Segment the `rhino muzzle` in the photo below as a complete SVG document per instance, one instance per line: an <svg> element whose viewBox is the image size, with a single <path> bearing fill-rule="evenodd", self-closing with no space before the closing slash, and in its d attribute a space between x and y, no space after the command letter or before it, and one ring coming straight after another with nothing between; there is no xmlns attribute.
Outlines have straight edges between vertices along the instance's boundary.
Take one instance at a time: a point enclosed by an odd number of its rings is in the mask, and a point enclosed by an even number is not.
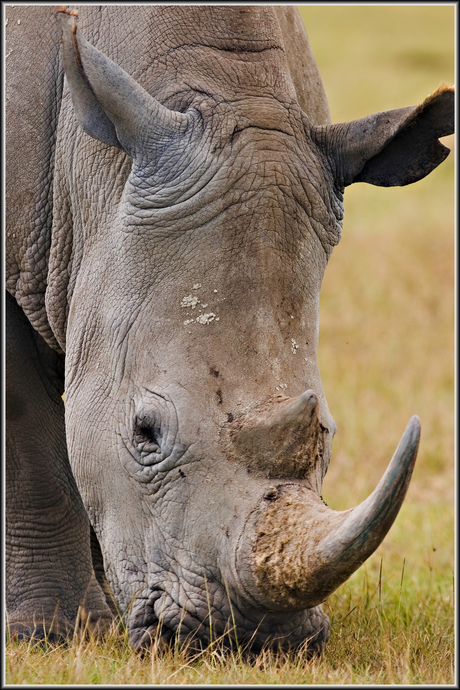
<svg viewBox="0 0 460 690"><path fill-rule="evenodd" d="M282 451L294 450L294 456L300 463L305 481L300 481L294 472L295 481L286 479L269 487L247 519L237 545L234 565L237 578L246 597L255 606L277 611L300 610L317 606L339 587L379 546L396 518L407 491L415 462L420 438L420 422L417 416L412 417L389 465L379 484L370 496L356 508L344 511L335 511L326 506L320 496L320 488L315 481L308 481L318 457L318 442L320 435L316 398L310 390L297 399L284 401L278 414L267 415L260 425L256 425L253 418L235 435L234 442L239 452L254 449L257 465L261 456L278 459L275 467L292 467L290 460L280 463ZM301 457L302 452L312 453L309 458ZM297 440L288 437L291 431Z"/></svg>

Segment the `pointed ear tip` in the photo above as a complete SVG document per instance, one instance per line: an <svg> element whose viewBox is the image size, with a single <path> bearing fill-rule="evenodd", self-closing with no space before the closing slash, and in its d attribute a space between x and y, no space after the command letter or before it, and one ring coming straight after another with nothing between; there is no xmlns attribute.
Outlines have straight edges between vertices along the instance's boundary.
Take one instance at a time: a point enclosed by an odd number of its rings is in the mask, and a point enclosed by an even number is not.
<svg viewBox="0 0 460 690"><path fill-rule="evenodd" d="M78 17L78 10L74 9L69 9L64 5L60 5L55 7L55 13L57 14L61 14L66 15L72 17Z"/></svg>
<svg viewBox="0 0 460 690"><path fill-rule="evenodd" d="M422 105L437 99L440 98L453 98L455 95L455 85L448 85L447 83L443 83L438 86L436 90L431 93L424 101Z"/></svg>
<svg viewBox="0 0 460 690"><path fill-rule="evenodd" d="M60 22L63 29L65 27L69 28L72 33L75 33L77 29L78 10L68 10L65 5L61 5L56 8L55 13L56 16Z"/></svg>

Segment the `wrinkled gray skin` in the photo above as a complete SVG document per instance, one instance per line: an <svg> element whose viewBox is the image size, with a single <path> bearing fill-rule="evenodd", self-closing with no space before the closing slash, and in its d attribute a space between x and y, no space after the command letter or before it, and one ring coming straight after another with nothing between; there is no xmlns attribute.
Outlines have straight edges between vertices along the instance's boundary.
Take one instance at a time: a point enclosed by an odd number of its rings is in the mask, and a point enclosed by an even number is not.
<svg viewBox="0 0 460 690"><path fill-rule="evenodd" d="M174 632L206 643L226 631L258 649L264 644L300 645L308 638L310 651L320 651L329 636L329 622L319 604L373 552L392 523L404 497L417 449L419 425L414 417L381 484L364 505L341 514L330 510L319 499L335 428L326 403L317 366L318 308L321 281L331 252L341 237L343 187L357 180L383 185L406 184L424 176L448 155L437 139L452 130L452 90L440 90L421 105L378 114L352 123L331 126L322 83L299 16L293 7L207 6L86 6L80 8L78 19L44 6L6 8L7 220L7 481L7 607L11 631L24 636L71 633L80 604L84 619L99 628L112 617L101 585L103 568L118 608L127 614L131 640L136 648L169 641Z"/></svg>

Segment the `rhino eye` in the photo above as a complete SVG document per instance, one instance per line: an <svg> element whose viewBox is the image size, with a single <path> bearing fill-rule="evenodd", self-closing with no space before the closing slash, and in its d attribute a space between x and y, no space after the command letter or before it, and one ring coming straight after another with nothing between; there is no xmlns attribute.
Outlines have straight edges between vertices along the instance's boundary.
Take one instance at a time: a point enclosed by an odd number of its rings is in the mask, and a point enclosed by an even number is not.
<svg viewBox="0 0 460 690"><path fill-rule="evenodd" d="M136 420L134 428L133 442L136 449L140 454L142 459L145 459L152 454L159 455L161 454L161 440L159 430L155 419L146 416Z"/></svg>

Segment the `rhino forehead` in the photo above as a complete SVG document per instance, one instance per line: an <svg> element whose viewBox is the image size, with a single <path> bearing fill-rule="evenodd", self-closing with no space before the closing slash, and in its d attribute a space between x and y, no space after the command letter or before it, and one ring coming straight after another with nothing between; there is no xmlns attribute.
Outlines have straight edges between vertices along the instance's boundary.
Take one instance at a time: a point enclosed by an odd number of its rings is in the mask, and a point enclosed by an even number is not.
<svg viewBox="0 0 460 690"><path fill-rule="evenodd" d="M240 237L242 232L256 240L258 229L271 226L284 242L293 241L297 232L302 239L310 230L316 234L327 256L340 238L343 211L342 198L331 185L321 159L294 136L283 131L263 129L247 120L234 126L231 136L225 141L218 126L204 133L201 141L192 147L196 155L191 162L189 150L184 152L184 161L176 159L172 174L167 162L165 170L158 168L152 173L148 163L143 166L134 166L126 188L126 200L124 228L128 232L151 231L156 239L171 237L174 233L187 234L196 229L204 229L214 223L222 234L234 233ZM199 242L200 234L195 233L186 240L194 239Z"/></svg>
<svg viewBox="0 0 460 690"><path fill-rule="evenodd" d="M273 92L284 100L295 101L295 91L289 78L285 52L285 39L275 12L267 8L234 6L225 8L206 6L176 6L172 12L166 7L159 7L154 17L148 7L134 6L129 8L119 8L116 16L104 7L100 9L101 21L110 21L112 32L98 31L90 14L82 15L78 25L90 42L115 61L161 102L172 108L181 110L188 107L191 92L211 94L215 100L230 99L236 93L239 98L245 89L255 89L259 93ZM113 35L120 38L114 43ZM135 45L131 38L136 35Z"/></svg>

